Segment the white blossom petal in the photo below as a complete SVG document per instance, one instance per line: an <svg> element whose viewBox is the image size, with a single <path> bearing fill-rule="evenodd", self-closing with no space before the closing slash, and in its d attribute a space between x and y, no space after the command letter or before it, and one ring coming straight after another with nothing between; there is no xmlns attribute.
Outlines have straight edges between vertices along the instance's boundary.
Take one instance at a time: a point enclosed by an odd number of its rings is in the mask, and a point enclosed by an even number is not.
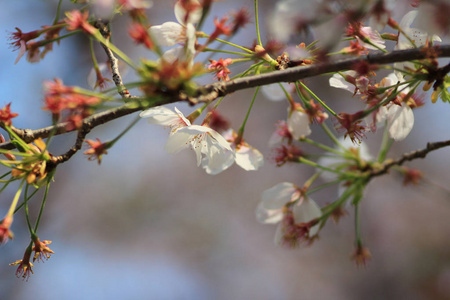
<svg viewBox="0 0 450 300"><path fill-rule="evenodd" d="M412 129L414 122L414 115L412 109L407 105L403 103L402 106L397 105L393 105L393 106L389 108L387 117L388 129L390 135L394 140L399 141L405 139Z"/></svg>
<svg viewBox="0 0 450 300"><path fill-rule="evenodd" d="M177 21L181 24L190 24L188 23L194 24L199 22L202 15L202 10L200 2L197 0L188 0L198 5L197 8L189 13L188 20L186 20L186 16L187 12L186 11L182 6L178 0L176 4L175 3L174 11Z"/></svg>
<svg viewBox="0 0 450 300"><path fill-rule="evenodd" d="M273 224L279 222L283 218L282 210L283 206L287 203L291 201L293 195L297 190L294 184L287 182L283 182L276 185L269 189L265 190L262 194L261 202L258 205L256 211L256 217L259 222L267 224Z"/></svg>
<svg viewBox="0 0 450 300"><path fill-rule="evenodd" d="M263 93L266 98L272 101L279 101L284 100L286 99L286 95L282 88L281 88L279 83L273 83L275 84L264 85L261 89ZM290 87L288 83L283 82L281 84L287 91Z"/></svg>
<svg viewBox="0 0 450 300"><path fill-rule="evenodd" d="M242 168L247 171L256 170L260 168L263 165L264 161L263 156L260 151L252 147L249 147L241 145L235 154L235 158L236 164Z"/></svg>
<svg viewBox="0 0 450 300"><path fill-rule="evenodd" d="M184 43L186 40L186 28L181 25L177 23L173 22L166 22L161 25L153 26L149 28L152 38L154 38L156 43L161 46L173 46L180 43Z"/></svg>
<svg viewBox="0 0 450 300"><path fill-rule="evenodd" d="M301 139L299 138L310 135L311 133L310 125L309 120L309 116L305 113L298 110L296 110L291 112L287 120L287 124L288 128L295 140Z"/></svg>
<svg viewBox="0 0 450 300"><path fill-rule="evenodd" d="M302 202L297 204L293 208L293 213L294 219L296 223L305 223L317 218L321 217L322 213L320 208L315 201L309 198L304 198ZM309 236L311 237L317 234L320 228L320 223L310 228Z"/></svg>

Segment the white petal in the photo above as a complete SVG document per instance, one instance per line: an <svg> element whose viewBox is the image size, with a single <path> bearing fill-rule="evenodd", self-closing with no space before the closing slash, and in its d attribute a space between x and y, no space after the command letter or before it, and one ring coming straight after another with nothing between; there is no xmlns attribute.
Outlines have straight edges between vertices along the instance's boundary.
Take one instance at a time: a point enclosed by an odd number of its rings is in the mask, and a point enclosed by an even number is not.
<svg viewBox="0 0 450 300"><path fill-rule="evenodd" d="M247 171L256 170L262 166L264 162L263 155L256 149L252 147L241 146L235 155L236 164L242 168Z"/></svg>
<svg viewBox="0 0 450 300"><path fill-rule="evenodd" d="M155 40L158 45L163 46L173 46L179 43L184 43L186 40L185 28L181 25L177 23L173 22L166 22L161 25L155 26L150 26L150 32L152 36Z"/></svg>
<svg viewBox="0 0 450 300"><path fill-rule="evenodd" d="M277 209L281 209L284 205L292 200L292 196L297 190L293 183L286 182L282 182L266 190L262 194L261 203L263 203L263 207L270 210Z"/></svg>
<svg viewBox="0 0 450 300"><path fill-rule="evenodd" d="M320 208L316 203L316 202L309 198L305 198L299 205L294 205L293 211L294 219L296 223L305 223L310 221L321 216L322 212ZM320 224L317 224L310 229L309 236L313 236L317 234Z"/></svg>
<svg viewBox="0 0 450 300"><path fill-rule="evenodd" d="M209 147L208 152L203 158L202 162L202 166L205 170L207 174L215 175L220 173L229 168L234 162L234 153L231 151L223 148L218 145L220 144L214 144Z"/></svg>
<svg viewBox="0 0 450 300"><path fill-rule="evenodd" d="M181 129L187 128L189 127L185 127L178 130L174 133L170 135L167 142L165 146L165 150L169 153L176 153L186 148L189 148L191 145L190 140L191 142L192 136L188 133L185 132ZM198 165L200 164L200 160L198 158Z"/></svg>
<svg viewBox="0 0 450 300"><path fill-rule="evenodd" d="M262 86L262 89L261 87L263 93L266 98L272 101L279 101L284 100L286 99L286 95L285 93L278 83L274 83L276 84L271 84ZM289 84L287 83L281 83L286 90L290 89L289 88Z"/></svg>
<svg viewBox="0 0 450 300"><path fill-rule="evenodd" d="M355 85L352 84L346 81L344 77L339 74L335 73L329 80L329 83L331 87L339 88L347 90L352 93L354 93L356 89ZM347 72L343 72L343 74L354 77L356 78L357 74L355 71L345 71ZM359 92L356 93L359 94Z"/></svg>
<svg viewBox="0 0 450 300"><path fill-rule="evenodd" d="M198 8L193 11L192 10L189 14L188 20L186 22L186 13L187 13L182 6L179 1L175 4L174 11L177 21L181 24L185 24L190 23L194 24L199 22L202 15L202 11L201 6L199 1L195 0L188 0L191 2L198 4Z"/></svg>
<svg viewBox="0 0 450 300"><path fill-rule="evenodd" d="M309 126L309 117L306 113L296 110L292 112L291 112L288 118L287 123L288 128L294 138L294 139L298 140L302 137L307 136L311 134L311 130Z"/></svg>
<svg viewBox="0 0 450 300"><path fill-rule="evenodd" d="M389 133L392 138L397 141L403 140L411 131L414 124L414 115L412 109L408 105L404 104L402 106L394 105L389 108L387 123L388 121L388 127Z"/></svg>
<svg viewBox="0 0 450 300"><path fill-rule="evenodd" d="M147 118L150 124L156 124L164 126L178 127L182 127L191 125L189 121L184 116L177 108L175 108L176 112L174 112L168 108L161 106L157 106L159 107L155 107L145 110L138 115L142 118Z"/></svg>
<svg viewBox="0 0 450 300"><path fill-rule="evenodd" d="M175 47L168 50L164 52L161 58L162 59L167 62L172 63L173 63L178 60L180 61L184 61L185 56L185 52L184 47L178 46L180 47Z"/></svg>

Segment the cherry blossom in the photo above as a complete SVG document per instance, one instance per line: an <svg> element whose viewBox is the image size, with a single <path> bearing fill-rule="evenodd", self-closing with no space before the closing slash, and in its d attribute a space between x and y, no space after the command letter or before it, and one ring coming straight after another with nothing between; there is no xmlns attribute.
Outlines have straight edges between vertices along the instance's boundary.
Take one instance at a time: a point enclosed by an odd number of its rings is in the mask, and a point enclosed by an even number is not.
<svg viewBox="0 0 450 300"><path fill-rule="evenodd" d="M166 22L160 25L152 26L150 27L150 31L157 44L161 46L173 46L177 44L181 44L186 42L188 36L187 32L189 24L193 24L199 21L201 16L201 8L200 6L192 11L189 12L188 20L189 21L185 22L186 16L188 13L181 5L179 0L175 6L175 15L178 23L174 22ZM194 2L199 2L197 1L191 1Z"/></svg>
<svg viewBox="0 0 450 300"><path fill-rule="evenodd" d="M399 25L407 36L411 38L414 43L414 46L411 42L404 34L400 33L399 34L397 45L395 46L395 50L407 49L424 46L428 40L435 42L440 42L442 41L440 37L436 35L431 35L423 29L413 28L411 26L418 14L418 10L412 10L405 15L402 19ZM414 65L409 62L404 62L400 63L395 63L393 68L402 70L407 68L414 69Z"/></svg>
<svg viewBox="0 0 450 300"><path fill-rule="evenodd" d="M218 132L206 126L192 125L190 121L175 107L175 112L165 107L154 107L142 112L140 116L148 119L149 123L161 125L170 127L171 131L164 150L170 153L176 153L186 148L194 150L197 160L197 166L202 166L208 174L217 174L229 168L235 161L234 153L229 144Z"/></svg>
<svg viewBox="0 0 450 300"><path fill-rule="evenodd" d="M380 107L376 115L377 126L382 126L385 121L390 137L397 141L405 139L412 129L414 124L414 115L412 110L408 103L400 99L405 96L409 92L409 88L403 88L403 89L399 96L400 101L392 102L385 106ZM380 85L386 87L395 85L404 81L403 77L398 74L392 73L382 80Z"/></svg>
<svg viewBox="0 0 450 300"><path fill-rule="evenodd" d="M310 135L311 133L309 118L308 114L307 114L303 111L299 109L291 110L290 108L288 111L287 127L288 129L292 134L293 138L297 140L301 138L302 137Z"/></svg>
<svg viewBox="0 0 450 300"><path fill-rule="evenodd" d="M263 93L266 98L272 101L281 101L285 99L286 99L286 95L284 91L280 86L280 84L282 85L285 90L289 90L290 88L290 84L285 82L281 83L276 83L262 86L261 89Z"/></svg>
<svg viewBox="0 0 450 300"><path fill-rule="evenodd" d="M286 240L286 233L294 228L298 229L303 236L296 236L293 238L310 238L316 235L320 229L318 224L309 227L308 223L320 217L322 214L320 207L311 199L302 195L300 189L293 184L288 182L282 182L263 192L261 200L256 209L256 217L259 222L266 224L274 224L279 223L275 236L275 244L283 244ZM287 224L286 220L291 220L295 223ZM291 205L290 209L287 205Z"/></svg>
<svg viewBox="0 0 450 300"><path fill-rule="evenodd" d="M176 153L186 148L194 150L197 160L197 166L201 166L205 169L206 173L214 175L224 171L232 165L234 161L234 154L228 142L218 133L209 127L196 125L190 125L179 129L169 136L169 138L165 147L166 151L170 153Z"/></svg>

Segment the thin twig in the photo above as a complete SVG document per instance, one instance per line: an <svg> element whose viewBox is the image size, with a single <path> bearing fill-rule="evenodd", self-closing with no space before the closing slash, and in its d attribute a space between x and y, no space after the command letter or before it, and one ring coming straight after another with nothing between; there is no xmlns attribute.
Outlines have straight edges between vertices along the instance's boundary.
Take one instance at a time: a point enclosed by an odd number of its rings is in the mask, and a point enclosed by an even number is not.
<svg viewBox="0 0 450 300"><path fill-rule="evenodd" d="M401 166L405 162L414 160L420 158L425 158L429 152L445 147L450 146L450 140L438 142L431 143L427 143L426 148L408 153L403 154L399 159L395 160L388 161L381 166L381 168L372 170L369 174L369 178L371 178L382 175L387 173L391 167L396 166Z"/></svg>
<svg viewBox="0 0 450 300"><path fill-rule="evenodd" d="M118 90L118 92L122 97L127 99L132 97L131 95L123 83L120 73L118 64L119 60L115 56L114 54L108 46L102 43L101 44L106 54L110 63L111 70L112 74L112 78ZM99 30L103 37L108 40L110 37L110 32L106 23L101 20L96 20L95 25Z"/></svg>

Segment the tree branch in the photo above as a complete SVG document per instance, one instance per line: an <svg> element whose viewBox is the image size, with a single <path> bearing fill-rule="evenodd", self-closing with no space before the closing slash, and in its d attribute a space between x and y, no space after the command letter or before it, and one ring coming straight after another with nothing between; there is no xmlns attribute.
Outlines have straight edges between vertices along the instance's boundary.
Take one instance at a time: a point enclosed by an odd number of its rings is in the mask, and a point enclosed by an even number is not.
<svg viewBox="0 0 450 300"><path fill-rule="evenodd" d="M424 52L424 47L404 50L394 51L389 53L385 53L369 55L357 58L345 59L333 62L320 63L308 66L301 66L283 70L252 76L237 79L225 82L220 82L199 87L197 93L197 97L190 97L182 92L179 93L178 97L171 95L162 100L156 101L151 101L151 103L141 102L145 99L133 97L133 100L121 106L97 113L85 119L83 123L89 130L99 125L146 108L167 104L180 101L188 101L192 104L211 101L219 97L224 96L233 92L258 86L281 82L291 82L328 73L351 69L356 64L362 62L367 62L370 64L386 64L427 58L430 49ZM66 128L68 124L64 122L56 125L34 130L12 128L25 142L29 143L38 138L47 138L54 129L54 135L58 135L67 132ZM438 57L450 57L450 45L432 46ZM0 149L13 149L16 147L12 143L7 142L0 144Z"/></svg>
<svg viewBox="0 0 450 300"><path fill-rule="evenodd" d="M401 166L405 162L414 160L420 158L425 158L429 152L445 147L450 146L450 140L438 142L431 143L427 143L426 148L408 153L403 154L400 158L396 160L392 160L385 163L380 167L382 168L372 170L369 174L369 178L376 177L387 173L391 167L396 166Z"/></svg>

